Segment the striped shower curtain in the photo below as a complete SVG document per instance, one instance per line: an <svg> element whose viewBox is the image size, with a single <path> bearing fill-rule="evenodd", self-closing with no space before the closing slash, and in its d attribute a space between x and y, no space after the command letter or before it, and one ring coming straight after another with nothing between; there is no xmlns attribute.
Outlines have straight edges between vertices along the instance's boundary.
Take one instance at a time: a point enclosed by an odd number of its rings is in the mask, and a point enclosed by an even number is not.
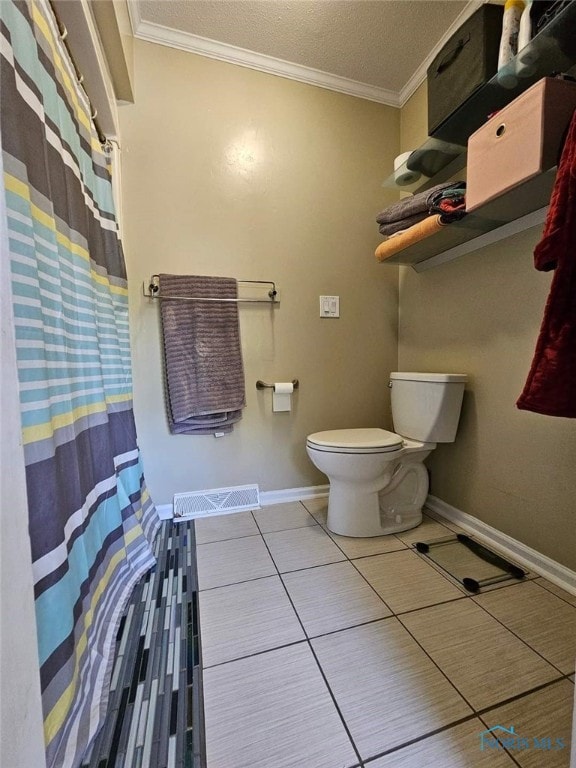
<svg viewBox="0 0 576 768"><path fill-rule="evenodd" d="M96 731L104 714L117 625L134 584L154 563L151 544L160 523L144 482L133 420L126 275L113 206L110 169L90 116L90 107L62 43L48 0L0 0L1 145L4 186L8 236L28 501L47 765L75 767Z"/></svg>

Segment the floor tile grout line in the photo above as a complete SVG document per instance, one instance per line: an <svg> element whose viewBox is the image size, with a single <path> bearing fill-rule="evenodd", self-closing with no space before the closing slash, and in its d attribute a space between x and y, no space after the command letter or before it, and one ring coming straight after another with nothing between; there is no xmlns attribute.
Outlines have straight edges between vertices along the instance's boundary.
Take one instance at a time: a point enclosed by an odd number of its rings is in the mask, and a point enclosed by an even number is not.
<svg viewBox="0 0 576 768"><path fill-rule="evenodd" d="M215 590L247 583L264 580L273 577L277 575L277 573L270 573L265 575L264 575L233 582L221 584L216 585L204 588L199 588L198 592L210 592Z"/></svg>
<svg viewBox="0 0 576 768"><path fill-rule="evenodd" d="M292 646L310 640L314 640L372 624L408 615L431 608L449 604L471 597L470 595L462 595L458 597L396 613L390 609L382 598L375 592L380 601L390 610L390 615L358 622L340 628L317 634L311 634L303 627L305 634L305 638L258 651L250 653L205 666L206 669L215 667L235 661L260 655L269 651ZM281 574L274 574L247 581L256 581L279 577L283 583L282 576L292 574L300 571L292 571ZM225 585L221 587L216 587L203 591L208 592L218 589L222 589L248 582L238 582L237 584ZM317 568L340 564L344 561L313 567ZM560 673L567 678L574 673ZM375 591L370 583L366 582L371 589ZM359 575L367 581L361 573ZM310 567L302 570L311 570Z"/></svg>
<svg viewBox="0 0 576 768"><path fill-rule="evenodd" d="M363 760L341 711L323 670L300 617L298 613L284 581L265 539L262 537L269 554L273 561L284 589L287 597L291 605L295 615L304 633L308 647L317 665L319 671L323 679L331 699L358 760L361 767Z"/></svg>
<svg viewBox="0 0 576 768"><path fill-rule="evenodd" d="M361 764L363 759L359 752L353 739L343 715L337 702L315 651L312 645L311 640L302 622L282 577L283 575L278 568L263 536L262 538L278 572L278 575L283 585L292 607L306 637L306 641L298 641L298 643L303 642L307 642L312 653L332 699L355 751L356 752ZM477 711L449 678L420 644L402 622L402 626L408 633L421 649L434 665L446 679L456 692L472 711L471 714L461 721L456 721L439 730L445 730L458 724L472 719L477 716ZM365 624L377 623L379 621L385 621L391 618L395 618L399 621L397 614L392 613L392 615L388 617L384 617L373 621L367 622ZM337 630L333 633L325 633L328 634L334 634L337 632L343 632L354 627L348 627L340 630ZM456 598L451 602L455 602L469 596L463 593L462 598ZM376 593L379 598L390 611L388 606L378 593ZM414 742L410 741L397 748L405 747ZM366 580L362 573L360 574L373 590L374 588ZM353 564L351 560L346 556L348 562ZM422 738L419 738L413 741L420 741ZM431 733L427 736L434 735L434 733ZM414 609L418 611L423 609ZM364 625L355 625L359 627ZM443 603L439 603L438 605L445 604ZM296 643L292 643L291 645L298 644ZM260 653L268 652L267 650ZM360 572L356 569L359 574ZM411 613L415 611L410 611ZM323 566L315 566L319 567ZM425 606L429 607L433 606ZM276 649L268 649L272 650Z"/></svg>
<svg viewBox="0 0 576 768"><path fill-rule="evenodd" d="M213 540L213 541L202 542L196 543L196 548L214 544L239 540L249 538L253 538L262 535L258 529L255 533L250 533L245 535L239 536L231 536L226 538ZM194 519L189 522L195 522ZM203 519L202 517L197 519Z"/></svg>
<svg viewBox="0 0 576 768"><path fill-rule="evenodd" d="M396 549L381 553L376 553L372 555L362 555L359 557L353 559L361 559L367 557L377 556L380 554L389 554L393 552L401 551L406 549L411 550L413 547L411 542L407 542L402 539L400 535L406 531L399 531L399 532L388 534L383 534L381 535L393 536L400 546L399 549ZM336 534L329 529L327 525L318 521L319 525L325 530L332 540L344 553L351 561L351 559L333 537L341 534ZM453 533L453 531L440 522L435 520L438 524L446 528L448 532ZM414 527L406 530L412 530L418 526L412 526Z"/></svg>
<svg viewBox="0 0 576 768"><path fill-rule="evenodd" d="M555 679L538 685L528 690L515 695L496 703L477 710L476 714L480 717L485 715L494 710L520 700L547 688L551 687L568 678L568 675L563 675Z"/></svg>
<svg viewBox="0 0 576 768"><path fill-rule="evenodd" d="M337 534L332 531L326 526L321 525L322 528L327 534L332 541L343 553L347 559L351 559L345 551L336 540L333 536L341 536L341 534ZM407 548L407 545L396 537L394 534L388 534L386 535L394 536L400 546L399 549L390 550L389 552L377 553L374 555L360 555L357 559L361 559L367 557L376 556L380 554L389 554L393 552L400 551ZM346 538L355 538L353 537L343 537ZM373 538L371 537L365 537L368 538Z"/></svg>
<svg viewBox="0 0 576 768"><path fill-rule="evenodd" d="M305 528L312 527L320 525L319 524L315 517L310 513L302 502L298 501L297 503L301 505L303 509L309 516L314 522L312 525L308 525L298 526L296 528L292 528L282 529L270 531L262 531L255 514L255 512L262 510L250 510L253 517L255 523L259 531L262 536L266 533L275 533L287 530L296 530L300 528ZM282 506L281 505L265 505L263 509L276 506Z"/></svg>
<svg viewBox="0 0 576 768"><path fill-rule="evenodd" d="M560 678L541 685L498 703L479 710L473 710L471 714L450 723L399 745L370 757L365 760L365 768L369 768L370 763L384 756L396 753L405 748L452 729L468 722L478 719L488 728L490 727L487 723L483 716L489 712L538 692L559 682L565 678ZM519 765L515 760L515 765Z"/></svg>
<svg viewBox="0 0 576 768"><path fill-rule="evenodd" d="M477 713L473 712L471 714L433 730L425 733L420 736L413 738L408 741L384 751L378 753L365 759L365 764L366 768L370 768L370 763L381 758L398 752L401 750L430 738L471 721L477 718Z"/></svg>
<svg viewBox="0 0 576 768"><path fill-rule="evenodd" d="M251 653L246 653L240 656L239 656L203 666L203 670L210 670L240 661L257 657L274 651L289 648L308 642L308 637L303 637L302 639L280 644Z"/></svg>
<svg viewBox="0 0 576 768"><path fill-rule="evenodd" d="M428 605L422 606L404 611L396 612L392 608L376 590L374 586L370 583L366 577L356 566L354 560L349 560L349 561L361 576L390 611L393 616L403 615L427 608L451 602L455 602L463 598L468 597L468 595L464 594L456 598L453 598ZM388 554L392 554L392 552L388 553L383 553L372 556L374 557L380 557ZM399 552L403 550L395 550Z"/></svg>
<svg viewBox="0 0 576 768"><path fill-rule="evenodd" d="M449 683L456 692L470 708L473 712L477 712L475 708L457 687L454 683L426 650L414 635L402 621L400 617L396 616L395 618L401 623L401 625L432 663ZM426 609L418 609L422 611Z"/></svg>
<svg viewBox="0 0 576 768"><path fill-rule="evenodd" d="M404 616L418 612L426 609L440 606L458 602L469 598L469 596L464 594L458 597L452 598L435 603L424 605L416 608L412 608L407 610L403 610L398 612L394 612L393 615L397 617Z"/></svg>
<svg viewBox="0 0 576 768"><path fill-rule="evenodd" d="M278 567L274 559L266 541L263 534L261 533L259 534L252 534L255 536L260 535L269 553L275 568L279 577L280 577L284 587L286 588L282 576L283 574L296 573L307 570L324 567L328 565L336 564L338 562L349 562L355 569L358 574L362 577L365 582L372 590L378 598L390 612L392 617L398 617L417 612L418 611L423 610L441 605L444 605L449 603L456 602L465 598L471 599L478 595L467 594L466 592L462 592L462 595L456 598L439 602L440 603L434 603L405 611L395 612L378 593L373 586L359 570L356 566L354 560L350 559L343 550L341 550L346 560L337 561L334 563L326 563L318 565L310 566L301 569L297 569L290 571L285 571L281 572ZM212 587L199 591L210 591L215 589L219 589L238 584L270 578L276 574L268 574L268 575L251 579L246 579L240 582L234 582L230 584L225 584ZM323 635L315 635L312 639L323 636L336 633L342 631L356 627L361 626L379 621L389 617L383 617L371 621L365 622L336 630L332 632L326 633L321 634ZM384 556L388 554L392 554L392 552L386 552L387 553L379 553L375 555L369 555L365 557L379 557ZM307 639L310 639L310 637L304 626L302 625L303 630ZM536 651L530 645L521 639L523 638L518 638L532 650ZM407 547L407 550L394 550L393 552L404 551L412 551L412 547ZM500 621L497 619L485 609L484 609L495 621ZM262 651L255 654L247 654L250 656L258 655L267 651ZM295 611L301 624L301 622L297 612L290 598L291 603ZM512 632L506 625L501 622L499 622L502 626ZM556 670L562 674L565 674L554 665L553 665ZM285 647L296 643L289 643L279 647ZM449 579L445 579L448 583L452 584ZM287 530L297 530L295 529L284 529ZM548 660L542 657L549 664ZM414 555L418 556L417 551ZM354 558L357 559L366 559L364 558ZM438 575L445 576L437 571L440 574ZM237 658L245 658L244 656ZM422 647L422 651L423 649L426 654L426 652ZM213 666L219 666L217 665L210 665ZM303 527L309 527L308 525ZM298 642L303 642L301 641L295 641ZM227 662L221 662L224 663L229 663ZM468 704L470 702L465 702ZM253 511L250 512L253 514ZM429 654L427 654L430 658Z"/></svg>
<svg viewBox="0 0 576 768"><path fill-rule="evenodd" d="M476 709L466 698L458 689L454 683L450 679L447 674L443 672L443 671L434 660L427 652L408 628L401 622L406 631L412 636L415 641L422 649L435 665L442 673L459 694L477 715L481 712L486 711L486 708ZM545 687L550 684L556 681L561 678L557 678L552 681L548 681L545 683L530 689L526 692L522 692L516 696L512 697L497 704L491 705L490 709L500 706L504 703L514 700L528 694L529 693L538 690L542 687ZM568 675L573 673L564 673L553 665L550 665L563 677L568 677ZM488 611L484 611L492 618L495 618ZM522 642L526 645L532 650L528 644L523 641ZM401 617L397 616L398 620L401 621ZM422 609L417 610L426 610L426 608ZM503 624L501 625L507 629ZM544 661L548 661L545 658ZM494 620L498 621L497 619Z"/></svg>
<svg viewBox="0 0 576 768"><path fill-rule="evenodd" d="M486 608L481 604L472 596L472 601L493 619L508 631L542 659L561 675L571 674L576 670L566 673L555 664L546 658L542 653L532 646L502 621L496 617Z"/></svg>
<svg viewBox="0 0 576 768"><path fill-rule="evenodd" d="M485 715L490 712L499 708L515 702L554 685L569 677L566 674L562 677L538 686L531 690L518 695L493 706L484 709L478 712L478 717L487 728L491 728ZM504 746L505 751L519 768L523 768L523 766L516 760L514 755Z"/></svg>
<svg viewBox="0 0 576 768"><path fill-rule="evenodd" d="M513 754L502 744L504 751L518 768L522 768L522 765L518 762ZM478 716L480 720L486 727L487 730L491 727L486 720L479 714Z"/></svg>
<svg viewBox="0 0 576 768"><path fill-rule="evenodd" d="M318 526L322 527L316 519L304 506L301 502L296 502L301 504L313 521L315 522L311 525L296 526L295 528L282 528L277 530L267 531L262 531L254 513L260 511L259 509L242 510L250 513L257 528L256 532L244 534L239 536L229 536L208 541L200 542L196 541L196 547L208 544L213 544L225 541L232 541L238 539L247 538L254 536L262 535L265 533L276 533L285 531ZM185 522L195 523L196 521L214 519L218 517L232 517L236 513L230 513L226 515L217 515L194 518L191 518ZM268 508L268 506L281 506L279 505L266 505L262 509Z"/></svg>
<svg viewBox="0 0 576 768"><path fill-rule="evenodd" d="M377 591L374 586L370 583L363 573L357 568L354 561L349 559L348 561L365 582L372 590L377 597L381 600L384 605L390 612L393 617L396 614L384 599ZM374 555L375 558L381 555ZM385 554L390 554L388 553L382 553Z"/></svg>
<svg viewBox="0 0 576 768"><path fill-rule="evenodd" d="M547 592L555 596L576 610L576 605L547 587L545 584L540 584L538 579L544 579L547 577L537 576L536 578L531 580ZM557 588L562 589L561 586Z"/></svg>
<svg viewBox="0 0 576 768"><path fill-rule="evenodd" d="M487 713L503 705L523 698L540 690L548 687L558 682L563 679L569 680L571 673L565 673L556 667L530 646L530 644L520 638L508 627L502 622L497 619L485 609L483 609L488 615L502 625L506 629L519 639L532 650L558 671L560 677L512 697L479 710L473 708L452 682L448 676L440 669L436 663L425 650L416 639L402 623L401 624L412 637L425 654L439 670L442 674L471 709L472 713L466 717L447 725L442 728L424 735L385 752L373 757L368 758L368 764L380 756L391 753L429 737L435 734L449 729L457 725L473 719L477 717L480 718L482 714ZM399 613L391 612L391 616L381 618L336 630L316 636L310 637L303 624L292 600L289 594L284 581L283 576L275 562L271 552L261 531L260 535L269 553L277 573L283 585L293 609L305 635L305 639L273 648L250 655L250 656L259 655L276 649L307 642L312 653L329 692L340 717L344 727L347 733L360 761L360 768L365 764L359 753L334 696L314 650L311 644L311 640L317 638L362 626L380 621L384 621L390 618L397 618L407 613L411 613L428 608L460 600L464 597L472 598L478 596L463 592L462 597L455 598L452 600L423 607ZM336 545L344 554L345 560L336 562L350 562L356 570L368 584L378 597L381 602L390 610L391 610L387 604L366 579L357 569L353 561L341 548L337 543L333 540ZM337 563L329 563L316 566L310 566L306 568L297 569L294 571L288 571L283 573L294 573L334 564ZM378 553L375 555L362 556L354 559L364 559L364 557L371 557L380 555L391 554L389 553ZM229 663L236 660L230 660L211 667L223 665L221 664ZM545 590L553 594L552 590L546 590L546 587L539 585ZM414 549L408 545L408 550ZM572 605L568 601L564 600L567 604ZM556 595L559 599L563 599L560 596ZM258 578L270 578L269 576ZM314 517L311 513L307 510L310 515ZM450 583L450 579L445 579ZM214 586L212 589L219 588ZM310 526L301 526L305 528ZM288 531L293 529L284 529ZM256 579L245 580L252 581ZM396 551L404 551L402 550L393 550ZM230 585L221 585L224 586L232 586ZM503 586L511 586L507 584ZM242 582L234 582L237 583L244 583Z"/></svg>

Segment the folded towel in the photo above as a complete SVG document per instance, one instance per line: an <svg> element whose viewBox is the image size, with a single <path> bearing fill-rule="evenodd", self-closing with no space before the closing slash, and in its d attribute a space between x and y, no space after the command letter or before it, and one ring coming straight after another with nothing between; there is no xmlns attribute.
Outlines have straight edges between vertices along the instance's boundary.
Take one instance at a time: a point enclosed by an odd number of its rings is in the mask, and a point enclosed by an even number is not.
<svg viewBox="0 0 576 768"><path fill-rule="evenodd" d="M461 181L443 183L417 194L403 199L389 206L378 214L376 218L377 223L381 225L386 225L407 220L415 216L424 214L424 216L429 215L431 206L446 197L463 195L466 187L465 182Z"/></svg>
<svg viewBox="0 0 576 768"><path fill-rule="evenodd" d="M393 222L380 224L379 229L380 234L384 236L390 236L407 229L417 223L424 220L430 216L429 211L427 210Z"/></svg>
<svg viewBox="0 0 576 768"><path fill-rule="evenodd" d="M237 303L233 301L185 301L162 299L161 310L169 428L173 434L211 434L215 432L231 432L233 424L241 418L245 400L245 390ZM237 281L231 278L170 275L163 274L159 276L160 295L171 296L237 299Z"/></svg>
<svg viewBox="0 0 576 768"><path fill-rule="evenodd" d="M443 226L447 226L442 222L440 215L433 215L414 225L405 231L382 243L378 246L375 252L376 259L380 262L384 261L402 250L415 243L428 237L441 230Z"/></svg>
<svg viewBox="0 0 576 768"><path fill-rule="evenodd" d="M423 213L428 214L430 202L438 191L441 191L455 186L455 182L446 182L423 192L405 198L387 207L376 216L376 220L378 224L388 224L406 219L412 216Z"/></svg>

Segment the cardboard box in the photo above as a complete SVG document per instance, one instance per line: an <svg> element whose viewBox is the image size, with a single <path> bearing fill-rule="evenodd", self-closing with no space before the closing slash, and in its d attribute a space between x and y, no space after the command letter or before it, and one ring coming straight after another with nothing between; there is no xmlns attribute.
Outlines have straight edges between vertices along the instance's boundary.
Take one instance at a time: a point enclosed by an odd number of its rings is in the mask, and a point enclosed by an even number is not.
<svg viewBox="0 0 576 768"><path fill-rule="evenodd" d="M541 173L557 165L565 134L576 106L576 83L566 80L544 77L496 114L470 137L468 142L466 210L471 211Z"/></svg>
<svg viewBox="0 0 576 768"><path fill-rule="evenodd" d="M486 4L477 10L451 37L434 59L427 70L428 108L428 132L431 137L451 114L463 104L467 98L496 74L502 27L503 9L501 5Z"/></svg>

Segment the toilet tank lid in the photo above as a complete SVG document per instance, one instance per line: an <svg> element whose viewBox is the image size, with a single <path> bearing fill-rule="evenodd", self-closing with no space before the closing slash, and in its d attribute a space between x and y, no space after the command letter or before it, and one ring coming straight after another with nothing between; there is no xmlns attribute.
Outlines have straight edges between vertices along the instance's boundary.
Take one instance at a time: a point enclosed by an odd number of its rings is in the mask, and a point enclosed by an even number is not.
<svg viewBox="0 0 576 768"><path fill-rule="evenodd" d="M415 372L393 372L389 375L391 380L427 381L432 382L467 382L467 375L459 373L437 373Z"/></svg>

